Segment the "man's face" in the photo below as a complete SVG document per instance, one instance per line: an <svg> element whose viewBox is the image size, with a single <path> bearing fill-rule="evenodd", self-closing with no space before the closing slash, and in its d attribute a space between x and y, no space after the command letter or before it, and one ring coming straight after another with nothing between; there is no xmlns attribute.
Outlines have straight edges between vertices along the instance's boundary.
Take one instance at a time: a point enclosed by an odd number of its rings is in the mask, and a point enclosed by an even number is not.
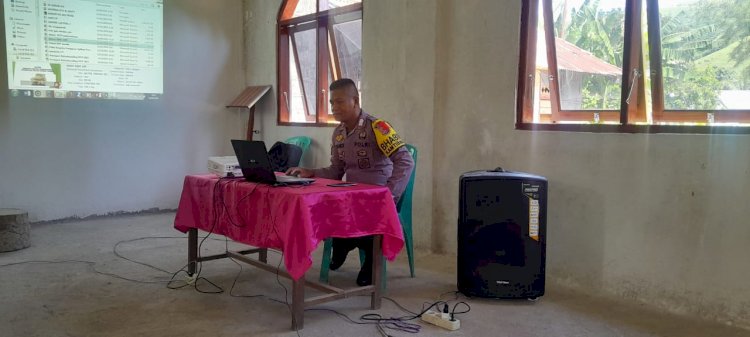
<svg viewBox="0 0 750 337"><path fill-rule="evenodd" d="M330 92L330 97L331 111L336 121L343 122L351 121L357 118L359 113L358 109L359 107L358 97L354 96L350 88L340 88L342 89L337 89Z"/></svg>

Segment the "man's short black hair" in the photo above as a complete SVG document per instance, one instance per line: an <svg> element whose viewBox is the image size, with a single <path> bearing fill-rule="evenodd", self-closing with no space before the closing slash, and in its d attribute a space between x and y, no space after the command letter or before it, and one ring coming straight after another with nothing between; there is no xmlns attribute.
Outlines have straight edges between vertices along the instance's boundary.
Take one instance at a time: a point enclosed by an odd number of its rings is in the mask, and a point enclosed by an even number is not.
<svg viewBox="0 0 750 337"><path fill-rule="evenodd" d="M353 80L352 80L348 78L342 78L331 83L328 90L332 91L342 89L348 89L353 96L358 97L359 92L358 91L357 87Z"/></svg>

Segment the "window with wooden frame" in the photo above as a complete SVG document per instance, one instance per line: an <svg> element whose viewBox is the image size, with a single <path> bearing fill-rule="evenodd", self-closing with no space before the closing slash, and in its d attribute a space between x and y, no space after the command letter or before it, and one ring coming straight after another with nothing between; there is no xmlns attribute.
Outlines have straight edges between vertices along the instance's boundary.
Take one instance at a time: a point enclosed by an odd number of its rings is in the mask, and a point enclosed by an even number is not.
<svg viewBox="0 0 750 337"><path fill-rule="evenodd" d="M747 20L750 15L750 1L744 0L522 0L521 47L517 98L517 128L531 130L599 131L607 132L750 133L750 26Z"/></svg>
<svg viewBox="0 0 750 337"><path fill-rule="evenodd" d="M360 87L362 76L362 0L283 0L278 17L278 123L282 125L304 125L315 126L336 125L329 108L329 100L328 87L332 81L342 78L350 78Z"/></svg>

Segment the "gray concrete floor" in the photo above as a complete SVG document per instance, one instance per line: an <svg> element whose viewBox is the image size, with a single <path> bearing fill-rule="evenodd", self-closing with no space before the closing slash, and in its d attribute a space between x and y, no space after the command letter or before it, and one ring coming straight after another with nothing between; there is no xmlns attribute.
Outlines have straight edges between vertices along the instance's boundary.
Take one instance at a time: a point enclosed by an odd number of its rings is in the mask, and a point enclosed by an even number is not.
<svg viewBox="0 0 750 337"><path fill-rule="evenodd" d="M290 314L283 301L285 292L275 275L247 266L241 267L227 259L204 262L201 275L224 289L222 294L204 294L191 287L169 290L164 282L186 262L187 241L184 235L172 228L174 213L104 218L73 222L37 224L32 226L32 247L19 251L0 254L0 336L298 336L290 328ZM458 298L471 304L471 312L458 316L463 326L453 333L419 321L422 336L597 336L682 336L750 336L749 331L695 319L664 314L636 304L594 297L548 284L546 295L536 302ZM408 266L403 253L396 262L388 265L388 296L412 311L418 311L424 303L440 299L455 303L455 257L421 254L417 256L417 278L408 277ZM299 336L379 336L375 326L352 324L333 313L325 311L308 311L305 315L305 326ZM355 320L369 312L369 297L355 297L322 305L317 308L337 310ZM338 287L352 285L358 269L353 253L341 271L333 272L331 282ZM223 252L227 243L219 236L204 243L203 254ZM382 309L375 312L387 317L408 315L391 302L384 300ZM163 271L137 264L115 256L112 248L119 242L117 251L125 257L153 265ZM317 278L320 248L308 277ZM388 330L393 336L410 336L415 334ZM275 263L280 260L277 254L269 253L269 260ZM213 290L206 284L201 282L201 290ZM237 282L231 296L229 291L235 278ZM290 282L282 278L281 282L289 289ZM118 277L155 283L140 283ZM61 263L48 263L40 261L69 261ZM230 249L239 247L229 242Z"/></svg>

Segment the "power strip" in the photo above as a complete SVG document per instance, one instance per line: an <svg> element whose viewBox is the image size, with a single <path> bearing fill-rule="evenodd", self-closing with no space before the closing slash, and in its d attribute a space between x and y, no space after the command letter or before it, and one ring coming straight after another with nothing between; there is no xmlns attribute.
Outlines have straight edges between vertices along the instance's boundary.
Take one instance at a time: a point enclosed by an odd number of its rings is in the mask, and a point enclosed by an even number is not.
<svg viewBox="0 0 750 337"><path fill-rule="evenodd" d="M446 313L442 313L430 310L422 314L421 319L424 321L448 330L454 331L460 328L460 320L456 319L452 320L451 321L450 314Z"/></svg>

